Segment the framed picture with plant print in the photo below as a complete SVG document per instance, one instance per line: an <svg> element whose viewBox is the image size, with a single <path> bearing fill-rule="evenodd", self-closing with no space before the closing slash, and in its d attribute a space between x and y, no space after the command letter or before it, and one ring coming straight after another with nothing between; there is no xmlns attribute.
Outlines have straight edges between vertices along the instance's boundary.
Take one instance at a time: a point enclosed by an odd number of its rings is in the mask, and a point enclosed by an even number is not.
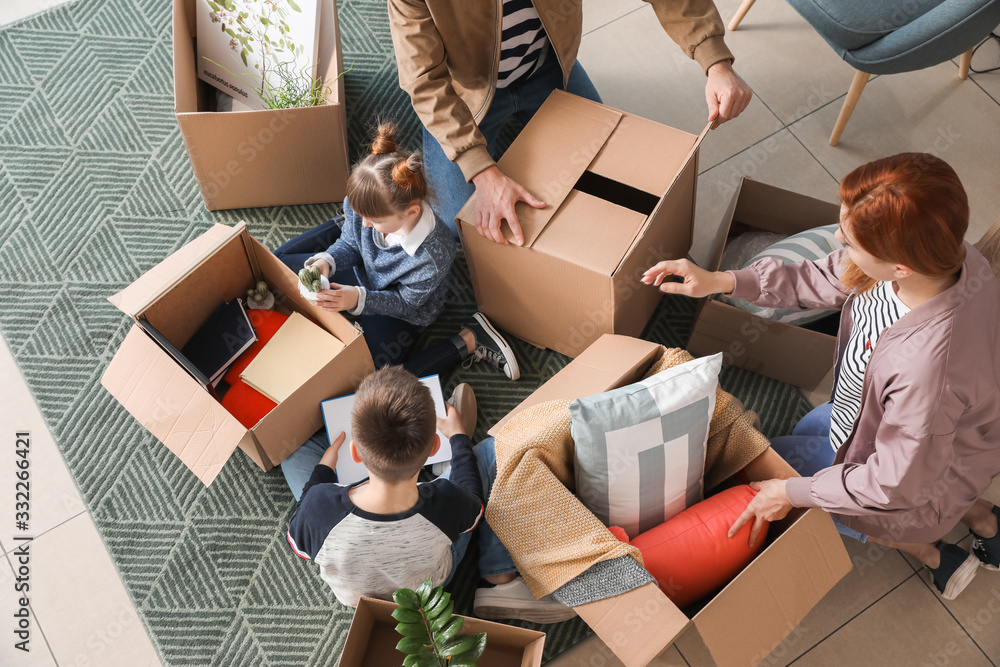
<svg viewBox="0 0 1000 667"><path fill-rule="evenodd" d="M199 78L253 109L270 109L304 107L325 104L325 85L316 76L319 41L320 14L323 3L332 0L196 0L197 60Z"/></svg>

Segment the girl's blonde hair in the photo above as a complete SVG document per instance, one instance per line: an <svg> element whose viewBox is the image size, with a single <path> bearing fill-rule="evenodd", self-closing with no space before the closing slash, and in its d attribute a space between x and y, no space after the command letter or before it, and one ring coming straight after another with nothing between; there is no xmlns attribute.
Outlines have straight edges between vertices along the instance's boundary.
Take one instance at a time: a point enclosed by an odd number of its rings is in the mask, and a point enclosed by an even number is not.
<svg viewBox="0 0 1000 667"><path fill-rule="evenodd" d="M346 194L352 208L364 218L379 218L401 213L412 201L427 198L428 190L421 153L400 151L396 145L397 126L393 123L380 123L374 140L371 145L371 154L353 166L347 182Z"/></svg>

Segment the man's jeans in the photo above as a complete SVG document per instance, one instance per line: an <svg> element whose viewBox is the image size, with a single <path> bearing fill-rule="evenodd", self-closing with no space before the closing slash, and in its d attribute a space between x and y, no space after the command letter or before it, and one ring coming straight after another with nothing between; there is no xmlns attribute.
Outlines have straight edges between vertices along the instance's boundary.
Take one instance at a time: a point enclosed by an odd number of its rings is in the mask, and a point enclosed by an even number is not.
<svg viewBox="0 0 1000 667"><path fill-rule="evenodd" d="M562 89L562 70L554 53L550 48L540 69L527 79L519 81L504 89L498 89L489 109L477 124L487 142L487 148L493 155L497 137L505 121L513 117L526 124L554 89ZM475 191L474 184L467 183L458 165L448 159L436 139L424 127L423 132L423 158L431 192L431 202L433 210L452 230L457 235L455 216ZM565 91L601 103L599 95L580 63L576 62L571 71Z"/></svg>

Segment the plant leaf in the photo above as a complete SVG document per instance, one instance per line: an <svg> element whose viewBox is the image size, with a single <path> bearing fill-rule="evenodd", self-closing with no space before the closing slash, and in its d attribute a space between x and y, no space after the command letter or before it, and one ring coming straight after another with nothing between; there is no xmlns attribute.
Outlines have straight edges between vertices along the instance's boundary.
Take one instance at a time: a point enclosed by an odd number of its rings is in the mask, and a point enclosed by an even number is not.
<svg viewBox="0 0 1000 667"><path fill-rule="evenodd" d="M403 662L403 667L439 667L440 663L437 657L432 654L428 654L416 654L407 656Z"/></svg>
<svg viewBox="0 0 1000 667"><path fill-rule="evenodd" d="M264 17L260 17L260 21L262 25L272 25L272 22L268 19Z"/></svg>
<svg viewBox="0 0 1000 667"><path fill-rule="evenodd" d="M471 648L461 653L452 653L449 665L456 667L460 665L474 665L478 660L486 649L487 639L486 633L479 633L467 638L474 639Z"/></svg>
<svg viewBox="0 0 1000 667"><path fill-rule="evenodd" d="M425 607L425 610L428 620L432 621L439 617L448 605L448 604L451 599L450 593L444 593L441 597L433 606Z"/></svg>
<svg viewBox="0 0 1000 667"><path fill-rule="evenodd" d="M418 610L420 606L420 601L416 592L410 589L403 588L396 591L393 595L393 600L401 607L410 610Z"/></svg>
<svg viewBox="0 0 1000 667"><path fill-rule="evenodd" d="M454 605L454 601L449 601L444 610L435 618L430 623L431 632L436 632L440 630L451 620Z"/></svg>
<svg viewBox="0 0 1000 667"><path fill-rule="evenodd" d="M243 48L240 55L244 66L248 66L247 55L247 48Z"/></svg>
<svg viewBox="0 0 1000 667"><path fill-rule="evenodd" d="M405 637L412 637L426 640L428 636L427 633L427 628L421 623L411 623L401 622L396 625L396 631L401 635Z"/></svg>
<svg viewBox="0 0 1000 667"><path fill-rule="evenodd" d="M291 8L295 11L299 13L303 12L302 11L300 7L293 1L295 0L287 0L288 3Z"/></svg>
<svg viewBox="0 0 1000 667"><path fill-rule="evenodd" d="M394 619L400 622L407 623L421 623L423 619L419 611L409 609L402 607L398 607L391 614Z"/></svg>
<svg viewBox="0 0 1000 667"><path fill-rule="evenodd" d="M420 605L425 605L432 592L433 587L431 579L427 579L419 585L415 592L419 600Z"/></svg>
<svg viewBox="0 0 1000 667"><path fill-rule="evenodd" d="M214 0L207 0L208 5L212 8L213 11L217 12L221 10L221 7L216 3L212 1Z"/></svg>
<svg viewBox="0 0 1000 667"><path fill-rule="evenodd" d="M451 640L457 636L462 627L464 619L460 617L457 617L449 621L446 626L435 635L435 643L443 644ZM432 623L432 631L434 629Z"/></svg>
<svg viewBox="0 0 1000 667"><path fill-rule="evenodd" d="M430 653L430 648L420 639L412 637L405 637L396 644L396 649L401 652L408 655Z"/></svg>
<svg viewBox="0 0 1000 667"><path fill-rule="evenodd" d="M224 31L232 37L237 37L237 36L234 30L230 28L224 28Z"/></svg>
<svg viewBox="0 0 1000 667"><path fill-rule="evenodd" d="M426 600L422 600L425 611L428 611L436 605L437 605L442 598L444 594L443 588L439 587L433 589Z"/></svg>

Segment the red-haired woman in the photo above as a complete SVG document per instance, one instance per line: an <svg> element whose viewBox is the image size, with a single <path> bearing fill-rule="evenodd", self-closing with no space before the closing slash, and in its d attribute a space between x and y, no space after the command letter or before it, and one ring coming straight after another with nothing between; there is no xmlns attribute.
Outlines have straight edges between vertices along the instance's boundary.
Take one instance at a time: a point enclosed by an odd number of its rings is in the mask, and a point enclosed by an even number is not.
<svg viewBox="0 0 1000 667"><path fill-rule="evenodd" d="M784 265L777 259L762 259L743 271L708 272L685 260L661 262L647 271L643 280L665 292L700 297L723 292L769 308L843 308L838 342L837 379L833 401L807 414L789 437L773 439L772 445L803 477L754 484L759 492L730 532L755 519L753 542L762 520L779 520L793 507L820 507L832 514L842 533L893 547L914 555L931 570L933 582L944 598L952 599L968 585L980 565L997 570L1000 563L999 509L980 497L1000 470L1000 286L983 256L964 240L970 211L965 191L951 166L933 155L908 153L873 161L851 172L840 185L841 219L837 237L846 247L819 261ZM974 533L973 553L939 541L961 521ZM670 274L683 278L683 282L662 282Z"/></svg>

